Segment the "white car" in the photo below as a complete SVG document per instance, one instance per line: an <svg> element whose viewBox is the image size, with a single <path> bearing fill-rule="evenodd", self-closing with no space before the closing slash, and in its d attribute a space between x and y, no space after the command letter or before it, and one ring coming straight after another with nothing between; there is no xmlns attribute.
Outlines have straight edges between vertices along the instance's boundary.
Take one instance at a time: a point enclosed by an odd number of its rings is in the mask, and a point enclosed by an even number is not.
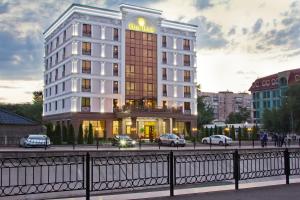
<svg viewBox="0 0 300 200"><path fill-rule="evenodd" d="M20 139L20 146L23 147L42 147L47 146L47 147L51 145L51 143L50 138L45 135L28 135Z"/></svg>
<svg viewBox="0 0 300 200"><path fill-rule="evenodd" d="M227 144L225 145L230 145L232 143L232 139L224 135L211 135L213 136L203 138L202 141L203 144L211 144L209 143L214 144L223 145Z"/></svg>

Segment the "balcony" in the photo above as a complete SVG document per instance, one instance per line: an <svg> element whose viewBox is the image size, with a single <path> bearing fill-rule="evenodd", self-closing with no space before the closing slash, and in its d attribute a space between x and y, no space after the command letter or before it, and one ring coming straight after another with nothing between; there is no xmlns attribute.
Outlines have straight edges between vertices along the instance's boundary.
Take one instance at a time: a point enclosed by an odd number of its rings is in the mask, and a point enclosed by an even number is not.
<svg viewBox="0 0 300 200"><path fill-rule="evenodd" d="M191 98L191 93L184 93L184 97L187 98Z"/></svg>
<svg viewBox="0 0 300 200"><path fill-rule="evenodd" d="M190 61L184 61L184 66L190 66Z"/></svg>
<svg viewBox="0 0 300 200"><path fill-rule="evenodd" d="M167 59L162 59L162 63L165 64L167 64Z"/></svg>
<svg viewBox="0 0 300 200"><path fill-rule="evenodd" d="M163 92L163 96L166 97L167 97L167 92Z"/></svg>
<svg viewBox="0 0 300 200"><path fill-rule="evenodd" d="M167 75L163 75L162 78L162 80L167 80Z"/></svg>
<svg viewBox="0 0 300 200"><path fill-rule="evenodd" d="M183 48L185 50L190 50L190 46L188 45L184 45Z"/></svg>
<svg viewBox="0 0 300 200"><path fill-rule="evenodd" d="M91 88L82 88L82 92L91 92Z"/></svg>
<svg viewBox="0 0 300 200"><path fill-rule="evenodd" d="M84 50L82 50L82 55L91 55L91 51L89 50L90 51Z"/></svg>
<svg viewBox="0 0 300 200"><path fill-rule="evenodd" d="M184 82L191 82L191 78L189 77L184 77Z"/></svg>

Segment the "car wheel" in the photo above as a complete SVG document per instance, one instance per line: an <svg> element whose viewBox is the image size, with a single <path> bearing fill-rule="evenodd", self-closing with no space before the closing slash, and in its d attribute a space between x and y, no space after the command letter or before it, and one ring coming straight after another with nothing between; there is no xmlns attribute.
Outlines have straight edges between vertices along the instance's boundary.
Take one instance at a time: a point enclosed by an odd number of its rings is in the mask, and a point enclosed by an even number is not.
<svg viewBox="0 0 300 200"><path fill-rule="evenodd" d="M173 143L172 141L170 144L171 147L174 147L175 145L174 141Z"/></svg>
<svg viewBox="0 0 300 200"><path fill-rule="evenodd" d="M207 141L205 140L204 139L202 143L204 144L207 144Z"/></svg>
<svg viewBox="0 0 300 200"><path fill-rule="evenodd" d="M224 143L221 141L220 140L219 145L223 146Z"/></svg>

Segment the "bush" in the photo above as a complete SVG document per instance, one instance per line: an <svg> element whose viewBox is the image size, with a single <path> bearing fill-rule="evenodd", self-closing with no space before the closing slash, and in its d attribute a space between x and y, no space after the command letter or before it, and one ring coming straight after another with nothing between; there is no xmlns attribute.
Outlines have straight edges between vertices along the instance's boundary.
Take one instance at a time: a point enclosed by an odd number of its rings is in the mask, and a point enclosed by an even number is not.
<svg viewBox="0 0 300 200"><path fill-rule="evenodd" d="M67 142L68 140L67 128L65 124L62 126L62 140L63 142Z"/></svg>
<svg viewBox="0 0 300 200"><path fill-rule="evenodd" d="M54 132L53 134L53 127L52 123L48 123L47 125L46 123L46 133L48 137L49 137L52 142L53 142L53 138L54 140L53 136Z"/></svg>
<svg viewBox="0 0 300 200"><path fill-rule="evenodd" d="M62 143L61 140L61 128L59 122L55 127L54 135L54 139L53 143L57 145L60 145Z"/></svg>
<svg viewBox="0 0 300 200"><path fill-rule="evenodd" d="M80 124L79 129L77 140L78 145L79 144L83 144L84 141L82 140L84 140L83 135L83 131L82 124Z"/></svg>
<svg viewBox="0 0 300 200"><path fill-rule="evenodd" d="M93 128L91 122L89 125L88 136L87 140L87 144L93 144Z"/></svg>
<svg viewBox="0 0 300 200"><path fill-rule="evenodd" d="M74 128L72 124L70 124L68 128L68 144L75 144L75 139Z"/></svg>

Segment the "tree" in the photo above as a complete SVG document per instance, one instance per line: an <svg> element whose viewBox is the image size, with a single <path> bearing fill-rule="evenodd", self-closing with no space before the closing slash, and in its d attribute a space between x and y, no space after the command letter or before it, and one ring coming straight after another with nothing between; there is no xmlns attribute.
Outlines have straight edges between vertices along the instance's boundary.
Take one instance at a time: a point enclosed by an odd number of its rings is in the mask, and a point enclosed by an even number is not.
<svg viewBox="0 0 300 200"><path fill-rule="evenodd" d="M74 128L72 124L70 124L68 128L68 144L75 144L75 139Z"/></svg>
<svg viewBox="0 0 300 200"><path fill-rule="evenodd" d="M251 115L249 110L248 109L244 107L240 107L239 110L239 112L231 112L228 116L226 120L226 123L229 124L243 123L249 120L250 116Z"/></svg>
<svg viewBox="0 0 300 200"><path fill-rule="evenodd" d="M205 137L207 137L211 134L209 134L209 130L208 127L205 127Z"/></svg>
<svg viewBox="0 0 300 200"><path fill-rule="evenodd" d="M63 142L67 142L68 141L68 137L67 128L65 124L63 124L62 129L62 140Z"/></svg>
<svg viewBox="0 0 300 200"><path fill-rule="evenodd" d="M245 127L243 127L242 132L242 140L248 140L249 139L248 134L248 129Z"/></svg>
<svg viewBox="0 0 300 200"><path fill-rule="evenodd" d="M53 127L52 122L51 124L50 122L46 124L46 132L47 136L51 139L49 140L53 142L54 138L53 137Z"/></svg>
<svg viewBox="0 0 300 200"><path fill-rule="evenodd" d="M222 135L223 134L223 130L222 127L218 127L218 135Z"/></svg>
<svg viewBox="0 0 300 200"><path fill-rule="evenodd" d="M87 144L93 144L93 128L91 122L89 125L88 136L87 140Z"/></svg>
<svg viewBox="0 0 300 200"><path fill-rule="evenodd" d="M230 138L231 136L232 140L235 140L236 139L235 134L235 130L234 126L231 126L230 129Z"/></svg>
<svg viewBox="0 0 300 200"><path fill-rule="evenodd" d="M79 129L77 140L77 144L83 144L84 143L83 132L82 124L80 124Z"/></svg>
<svg viewBox="0 0 300 200"><path fill-rule="evenodd" d="M238 129L238 140L242 140L242 130L240 126Z"/></svg>
<svg viewBox="0 0 300 200"><path fill-rule="evenodd" d="M197 119L197 125L198 131L203 125L211 123L214 118L213 112L213 108L212 107L205 104L204 101L204 97L198 96L197 101L197 110L198 114Z"/></svg>
<svg viewBox="0 0 300 200"><path fill-rule="evenodd" d="M218 133L218 129L216 125L215 124L214 131L214 135L217 135Z"/></svg>
<svg viewBox="0 0 300 200"><path fill-rule="evenodd" d="M214 128L210 127L209 135L211 135L209 136L213 135L213 129Z"/></svg>
<svg viewBox="0 0 300 200"><path fill-rule="evenodd" d="M57 145L60 145L61 143L61 128L59 123L57 123L55 127L54 135L54 139L53 143Z"/></svg>

